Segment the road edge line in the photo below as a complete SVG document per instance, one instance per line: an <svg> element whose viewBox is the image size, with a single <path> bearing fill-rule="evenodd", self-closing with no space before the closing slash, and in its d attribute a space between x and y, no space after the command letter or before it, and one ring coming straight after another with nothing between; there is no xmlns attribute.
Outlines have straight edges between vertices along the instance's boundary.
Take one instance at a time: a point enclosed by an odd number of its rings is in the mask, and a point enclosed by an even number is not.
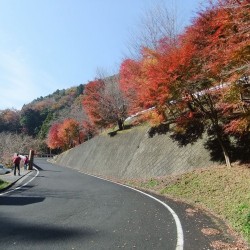
<svg viewBox="0 0 250 250"><path fill-rule="evenodd" d="M82 172L83 171L78 170L78 172L103 180L109 182L125 187L131 189L149 197L160 203L166 208L167 208L173 217L175 221L177 233L177 241L175 250L183 250L184 248L184 236L183 231L180 220L178 216L172 208L164 202L157 198L153 196L135 188L113 181L100 177L90 174Z"/></svg>
<svg viewBox="0 0 250 250"><path fill-rule="evenodd" d="M37 172L35 176L27 182L22 185L17 187L14 189L10 190L6 192L0 193L0 196L2 196L9 193L13 192L20 189L25 186L32 181L38 176L39 172L39 170L37 168L33 167ZM27 174L26 178L32 173L31 171L29 174Z"/></svg>

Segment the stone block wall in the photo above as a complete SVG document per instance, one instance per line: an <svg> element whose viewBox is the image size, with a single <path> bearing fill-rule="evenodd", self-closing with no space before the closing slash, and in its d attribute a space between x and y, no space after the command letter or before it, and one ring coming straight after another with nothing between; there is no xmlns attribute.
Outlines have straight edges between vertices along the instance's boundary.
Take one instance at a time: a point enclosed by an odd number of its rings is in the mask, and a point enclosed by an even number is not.
<svg viewBox="0 0 250 250"><path fill-rule="evenodd" d="M96 175L122 179L145 178L164 176L183 173L194 169L206 167L216 164L210 160L209 152L204 148L202 139L191 145L179 147L177 143L172 141L168 134L164 135L156 135L151 138L147 134L149 127L143 126L133 128L130 130L121 131L112 137L108 135L100 135L76 147L61 154L54 159L56 164L69 167L80 170L86 173Z"/></svg>

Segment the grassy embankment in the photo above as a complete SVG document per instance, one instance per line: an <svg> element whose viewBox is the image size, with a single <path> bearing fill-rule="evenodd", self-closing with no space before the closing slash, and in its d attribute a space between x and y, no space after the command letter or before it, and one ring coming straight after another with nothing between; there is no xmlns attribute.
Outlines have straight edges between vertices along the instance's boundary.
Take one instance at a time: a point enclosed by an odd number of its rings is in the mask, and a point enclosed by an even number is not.
<svg viewBox="0 0 250 250"><path fill-rule="evenodd" d="M0 190L4 188L8 185L8 182L6 182L0 179Z"/></svg>
<svg viewBox="0 0 250 250"><path fill-rule="evenodd" d="M180 176L171 177L153 178L149 180L129 180L126 184L158 193L164 195L181 199L189 203L201 206L216 214L227 222L233 228L244 237L250 245L250 166L238 166L238 165L229 169L223 166L195 171L184 174Z"/></svg>

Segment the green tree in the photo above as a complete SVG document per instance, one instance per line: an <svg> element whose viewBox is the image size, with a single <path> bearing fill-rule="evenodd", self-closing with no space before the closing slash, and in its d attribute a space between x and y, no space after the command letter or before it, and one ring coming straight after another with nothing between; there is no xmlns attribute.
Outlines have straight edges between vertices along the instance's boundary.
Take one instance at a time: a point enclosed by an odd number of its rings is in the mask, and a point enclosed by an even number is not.
<svg viewBox="0 0 250 250"><path fill-rule="evenodd" d="M77 96L82 95L84 90L84 85L83 84L79 84L81 85L77 86L77 91L76 92Z"/></svg>
<svg viewBox="0 0 250 250"><path fill-rule="evenodd" d="M52 119L53 121L53 116L52 112L49 112L46 118L42 124L41 128L38 134L38 138L42 140L46 138L49 131L51 124Z"/></svg>
<svg viewBox="0 0 250 250"><path fill-rule="evenodd" d="M34 137L38 134L43 123L48 114L48 110L46 109L41 112L37 110L34 110L30 108L27 109L22 112L21 116L20 123L22 126L22 128L23 132L29 135Z"/></svg>

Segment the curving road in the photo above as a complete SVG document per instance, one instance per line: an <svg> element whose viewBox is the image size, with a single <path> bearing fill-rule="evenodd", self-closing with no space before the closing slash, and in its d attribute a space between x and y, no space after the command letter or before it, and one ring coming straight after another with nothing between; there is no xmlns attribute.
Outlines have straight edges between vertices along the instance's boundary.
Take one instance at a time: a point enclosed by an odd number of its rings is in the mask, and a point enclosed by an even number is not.
<svg viewBox="0 0 250 250"><path fill-rule="evenodd" d="M168 200L170 207L152 197L120 185L80 173L74 170L53 165L42 159L35 159L38 171L34 171L6 193L0 195L0 249L39 249L43 250L70 249L98 250L105 249L143 249L156 250L210 249L210 239L201 234L201 229L204 224L208 225L212 223L210 218L203 215L196 214L195 219L188 216L185 212L190 208L186 205ZM183 248L183 237L182 232L184 232L185 243ZM169 208L178 211L178 216ZM180 224L179 216L183 225Z"/></svg>

